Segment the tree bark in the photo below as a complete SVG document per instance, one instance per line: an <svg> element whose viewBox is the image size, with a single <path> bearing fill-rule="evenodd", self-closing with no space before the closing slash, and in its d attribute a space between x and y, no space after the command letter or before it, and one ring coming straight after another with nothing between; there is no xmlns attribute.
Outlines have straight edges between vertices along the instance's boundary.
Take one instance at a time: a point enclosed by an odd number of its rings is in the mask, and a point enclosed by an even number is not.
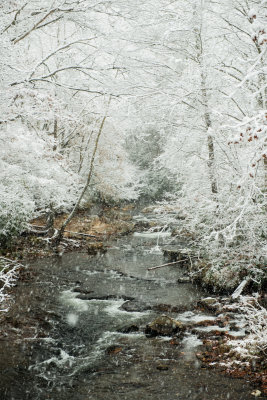
<svg viewBox="0 0 267 400"><path fill-rule="evenodd" d="M215 159L214 142L213 138L210 133L211 125L212 127L210 114L208 104L207 92L206 87L206 80L205 73L203 69L204 68L201 61L200 65L201 69L201 85L202 101L204 109L204 116L205 128L207 136L208 158L209 177L211 184L211 190L213 194L217 194L218 192L217 182L215 174Z"/></svg>

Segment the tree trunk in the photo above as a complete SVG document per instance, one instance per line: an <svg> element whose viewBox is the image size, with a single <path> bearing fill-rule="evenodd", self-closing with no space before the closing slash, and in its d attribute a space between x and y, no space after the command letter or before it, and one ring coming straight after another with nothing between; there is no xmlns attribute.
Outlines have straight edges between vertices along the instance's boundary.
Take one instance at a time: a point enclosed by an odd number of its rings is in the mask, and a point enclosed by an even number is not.
<svg viewBox="0 0 267 400"><path fill-rule="evenodd" d="M211 124L211 119L209 110L208 106L208 102L206 86L206 79L202 63L200 63L201 71L201 85L202 101L204 109L204 116L205 128L207 136L208 156L208 160L209 176L211 184L211 190L213 194L217 194L218 193L218 189L217 184L215 173L215 160L214 143L212 135L210 134Z"/></svg>
<svg viewBox="0 0 267 400"><path fill-rule="evenodd" d="M54 209L52 204L50 204L50 209L48 213L47 212L46 225L45 230L46 230L48 235L50 236L54 234L55 231L54 226L55 214Z"/></svg>
<svg viewBox="0 0 267 400"><path fill-rule="evenodd" d="M266 197L267 195L267 155L264 159L264 191Z"/></svg>
<svg viewBox="0 0 267 400"><path fill-rule="evenodd" d="M212 194L217 194L218 190L216 177L215 170L215 158L214 141L212 136L210 132L212 126L210 113L208 101L207 90L206 73L204 59L205 54L204 53L205 51L203 47L203 14L204 0L202 0L199 6L195 5L193 14L194 22L195 43L196 51L196 59L199 66L200 72L200 78L201 102L203 106L203 120L207 137L208 159L208 163L209 177L211 185L211 190Z"/></svg>
<svg viewBox="0 0 267 400"><path fill-rule="evenodd" d="M51 239L51 242L52 246L57 246L60 242L62 239L65 230L67 226L75 215L79 207L81 201L91 181L96 153L98 148L99 140L102 133L106 118L107 118L107 113L103 118L98 132L97 135L91 160L89 171L88 173L86 182L75 205L73 209L58 231L57 230ZM108 105L110 103L110 99L109 101Z"/></svg>
<svg viewBox="0 0 267 400"><path fill-rule="evenodd" d="M57 147L56 140L57 142L57 136L58 126L58 122L56 116L54 120L53 132L53 136L55 140L54 146L53 147L53 151L56 151Z"/></svg>

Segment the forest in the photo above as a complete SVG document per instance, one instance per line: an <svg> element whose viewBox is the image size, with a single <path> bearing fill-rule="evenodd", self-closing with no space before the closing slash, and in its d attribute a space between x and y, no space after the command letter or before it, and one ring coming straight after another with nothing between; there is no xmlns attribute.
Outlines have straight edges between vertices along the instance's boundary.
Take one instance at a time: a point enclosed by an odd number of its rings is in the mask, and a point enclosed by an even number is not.
<svg viewBox="0 0 267 400"><path fill-rule="evenodd" d="M93 207L122 209L128 206L140 209L147 207L163 221L160 229L166 233L175 222L175 236L189 241L199 256L190 266L191 278L216 295L227 294L233 298L249 326L248 335L236 344L239 360L252 364L257 358L266 362L267 342L267 268L267 0L130 0L5 0L0 4L0 39L1 43L0 76L0 142L0 288L1 314L7 314L9 294L19 278L24 260L15 249L21 238L30 235L54 254L62 244L70 223L77 215L81 217ZM33 221L47 221L42 231ZM267 394L267 376L265 368L264 388ZM60 220L60 224L54 225L55 218Z"/></svg>

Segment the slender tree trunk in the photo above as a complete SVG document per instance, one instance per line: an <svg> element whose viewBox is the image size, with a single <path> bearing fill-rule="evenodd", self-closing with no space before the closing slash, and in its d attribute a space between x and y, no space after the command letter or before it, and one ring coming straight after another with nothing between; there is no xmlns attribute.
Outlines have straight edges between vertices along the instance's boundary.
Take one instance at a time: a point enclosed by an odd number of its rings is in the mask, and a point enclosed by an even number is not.
<svg viewBox="0 0 267 400"><path fill-rule="evenodd" d="M46 225L45 230L46 228L47 232L48 236L49 236L53 235L54 231L54 226L55 214L54 209L52 204L50 204L50 209L48 213L47 212Z"/></svg>
<svg viewBox="0 0 267 400"><path fill-rule="evenodd" d="M55 141L55 143L53 147L53 151L56 151L57 147L57 137L58 125L58 121L56 117L55 116L53 130L53 134Z"/></svg>
<svg viewBox="0 0 267 400"><path fill-rule="evenodd" d="M207 138L208 158L208 163L209 177L211 185L211 190L212 194L218 194L218 189L215 171L215 157L214 142L213 138L211 134L211 129L212 125L207 93L207 89L206 74L204 58L203 37L203 11L205 0L201 0L199 6L195 5L193 15L193 20L195 37L196 57L197 62L200 70L200 77L201 101L203 108L203 121L205 126L205 130Z"/></svg>
<svg viewBox="0 0 267 400"><path fill-rule="evenodd" d="M265 110L267 109L267 91L266 76L260 73L259 78L259 85L261 89L260 92L260 96L259 103L262 109ZM267 138L265 138L263 146L263 150L265 151L265 157L263 162L264 174L264 193L266 197L267 195L267 156L266 152L267 146ZM261 58L261 63L263 69L264 63L262 59Z"/></svg>
<svg viewBox="0 0 267 400"><path fill-rule="evenodd" d="M267 104L267 91L266 78L266 74L262 73L259 73L258 78L258 82L260 90L258 92L257 98L258 104L261 109L266 110ZM264 57L266 52L266 47L262 47L259 43L258 38L255 38L257 39L252 41L256 47L258 53L261 57L260 62L261 70L263 71L265 67L265 61ZM265 196L267 196L267 158L265 157L263 162L264 174L263 193L264 191ZM267 138L264 142L264 150L267 146ZM253 18L250 18L249 21L252 25L253 21Z"/></svg>
<svg viewBox="0 0 267 400"><path fill-rule="evenodd" d="M78 171L78 175L81 171L84 163L85 156L88 150L91 140L93 136L93 134L94 128L90 133L88 137L87 142L83 151L82 150L81 148L80 153L80 157ZM84 140L83 141L84 143Z"/></svg>
<svg viewBox="0 0 267 400"><path fill-rule="evenodd" d="M203 66L200 62L201 72L201 85L202 101L204 109L204 116L205 128L207 136L208 158L209 177L211 184L211 190L213 194L217 194L218 192L217 182L215 172L215 160L214 141L212 135L210 134L210 130L212 125L211 120L208 104L207 92L206 87L206 80L205 73L203 70Z"/></svg>
<svg viewBox="0 0 267 400"><path fill-rule="evenodd" d="M267 195L267 157L265 157L264 160L264 191L266 197Z"/></svg>
<svg viewBox="0 0 267 400"><path fill-rule="evenodd" d="M95 142L95 143L88 173L86 182L82 190L74 207L71 212L67 218L63 223L59 230L55 232L51 242L52 246L57 246L60 242L62 239L65 230L67 226L75 215L78 210L81 201L84 195L90 184L93 172L95 158L98 147L99 142L107 116L107 112L102 120L101 124L99 128ZM108 108L110 103L110 99L109 98L108 106Z"/></svg>

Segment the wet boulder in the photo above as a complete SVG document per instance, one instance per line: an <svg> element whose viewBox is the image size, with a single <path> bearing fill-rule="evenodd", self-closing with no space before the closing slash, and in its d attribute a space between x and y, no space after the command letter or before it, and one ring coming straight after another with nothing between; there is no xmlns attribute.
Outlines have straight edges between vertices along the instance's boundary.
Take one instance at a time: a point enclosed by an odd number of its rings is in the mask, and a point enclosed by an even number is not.
<svg viewBox="0 0 267 400"><path fill-rule="evenodd" d="M181 333L185 330L185 327L183 323L177 320L175 320L167 316L163 315L162 315L147 325L145 329L145 334L148 336L171 336L176 334Z"/></svg>
<svg viewBox="0 0 267 400"><path fill-rule="evenodd" d="M113 345L109 346L106 350L106 354L111 355L115 355L121 352L124 349L120 346L116 345Z"/></svg>
<svg viewBox="0 0 267 400"><path fill-rule="evenodd" d="M164 364L158 364L156 367L157 370L164 371L166 371L170 368L166 365Z"/></svg>
<svg viewBox="0 0 267 400"><path fill-rule="evenodd" d="M141 302L137 300L130 300L126 302L119 308L122 310L129 312L144 312L151 309L151 306L145 303Z"/></svg>
<svg viewBox="0 0 267 400"><path fill-rule="evenodd" d="M79 286L78 286L74 288L73 291L74 292L76 293L87 294L85 295L93 293L93 291L85 288L83 288Z"/></svg>
<svg viewBox="0 0 267 400"><path fill-rule="evenodd" d="M84 293L81 293L75 297L78 299L85 300L117 300L122 299L127 301L129 300L133 300L133 298L131 297L119 294L94 295L89 293L88 294Z"/></svg>
<svg viewBox="0 0 267 400"><path fill-rule="evenodd" d="M221 308L221 304L219 303L217 298L209 297L202 299L198 301L197 305L204 308L205 309L211 311L219 311Z"/></svg>

